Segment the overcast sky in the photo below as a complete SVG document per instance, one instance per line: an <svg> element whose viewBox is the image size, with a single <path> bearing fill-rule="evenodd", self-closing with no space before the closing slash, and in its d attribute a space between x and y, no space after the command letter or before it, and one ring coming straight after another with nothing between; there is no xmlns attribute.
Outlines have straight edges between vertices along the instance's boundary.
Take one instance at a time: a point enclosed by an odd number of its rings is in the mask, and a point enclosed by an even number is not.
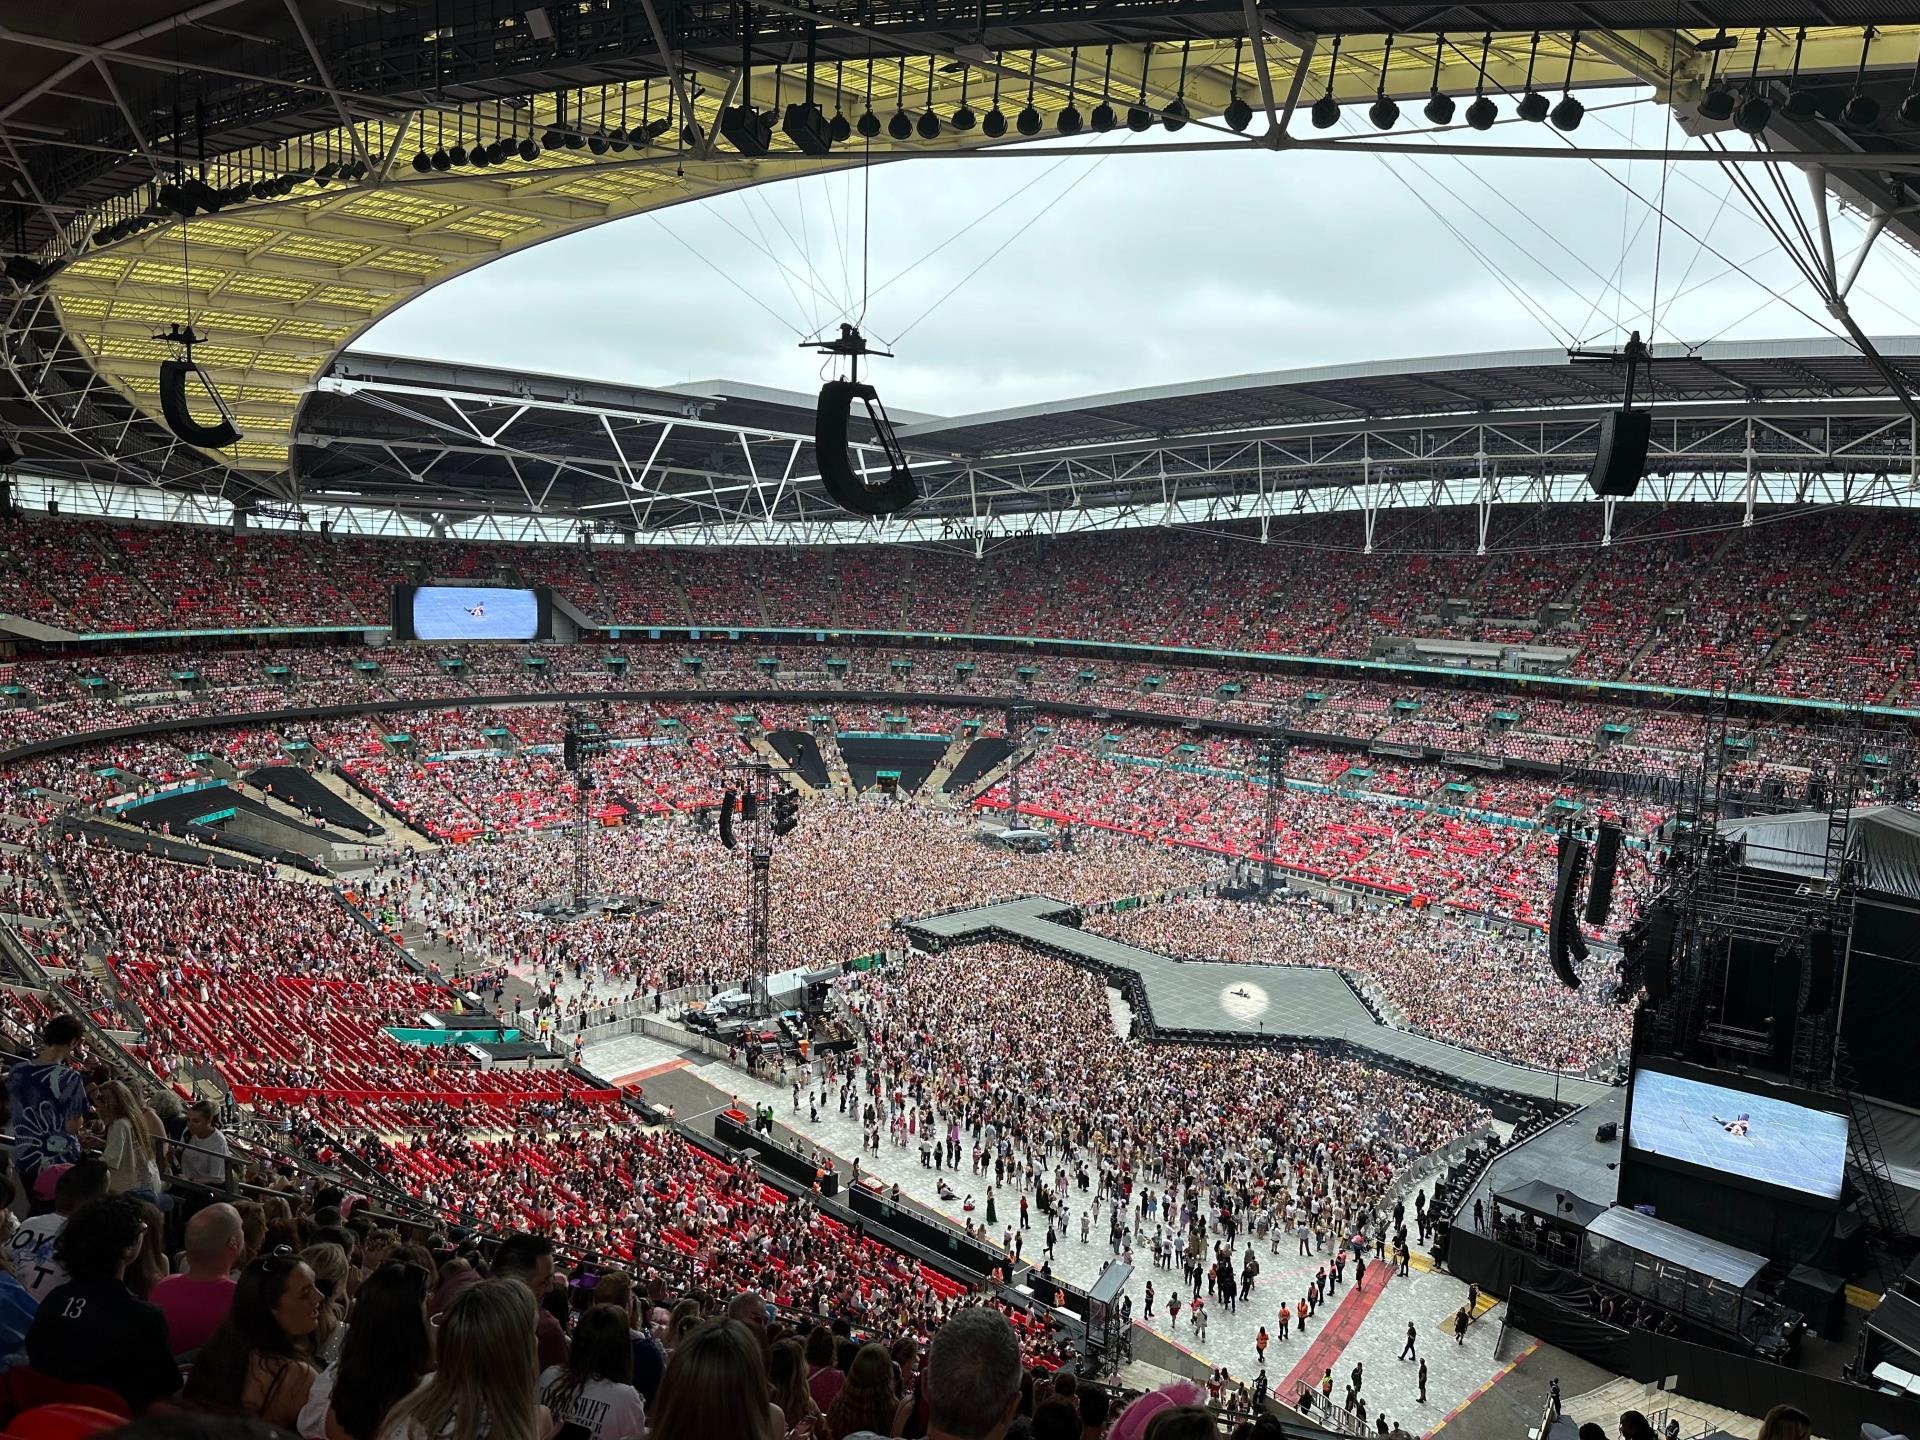
<svg viewBox="0 0 1920 1440"><path fill-rule="evenodd" d="M1081 141L1055 144L1056 158L922 159L872 169L869 334L896 343L900 358L877 363L877 382L893 407L948 415L1111 390L1302 366L1585 342L1606 347L1646 321L1658 251L1661 342L1819 335L1820 304L1715 165L1672 165L1666 183L1668 225L1654 221L1662 168L1653 161L1610 167L1578 160L1202 152L1168 155L1076 156ZM858 302L861 177L851 174L777 184L598 227L507 258L442 285L372 329L355 347L653 384L725 379L801 391L817 387L820 361L796 343ZM1883 240L1854 291L1855 312L1870 334L1920 334L1920 261ZM1651 101L1591 112L1579 138L1595 145L1656 144L1666 123ZM1495 141L1542 140L1544 130L1500 126ZM1861 227L1846 219L1837 237L1850 250ZM1628 99L1622 92L1589 96L1596 107ZM1349 105L1345 128L1365 124Z"/></svg>

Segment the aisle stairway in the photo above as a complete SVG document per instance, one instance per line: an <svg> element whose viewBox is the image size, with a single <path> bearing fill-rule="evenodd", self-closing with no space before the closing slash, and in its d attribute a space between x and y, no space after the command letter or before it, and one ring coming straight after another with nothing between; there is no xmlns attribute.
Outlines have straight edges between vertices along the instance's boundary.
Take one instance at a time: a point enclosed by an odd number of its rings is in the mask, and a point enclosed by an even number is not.
<svg viewBox="0 0 1920 1440"><path fill-rule="evenodd" d="M918 792L924 803L950 808L958 802L945 791L946 782L972 744L972 737L963 729L953 737Z"/></svg>
<svg viewBox="0 0 1920 1440"><path fill-rule="evenodd" d="M1042 742L1029 739L1013 750L998 764L982 774L978 779L958 792L951 792L954 803L959 806L968 806L1006 779L1016 768L1035 756L1042 747Z"/></svg>
<svg viewBox="0 0 1920 1440"><path fill-rule="evenodd" d="M831 730L816 731L817 742L831 781L831 793L838 797L852 799L856 793L836 736Z"/></svg>
<svg viewBox="0 0 1920 1440"><path fill-rule="evenodd" d="M355 809L378 825L381 831L379 839L392 849L424 851L436 848L429 838L401 822L333 772L316 770L313 774L316 781L343 799Z"/></svg>
<svg viewBox="0 0 1920 1440"><path fill-rule="evenodd" d="M764 733L757 731L748 737L748 742L753 751L771 765L774 775L783 780L804 798L815 798L820 793L797 772L788 766L787 762L772 745Z"/></svg>

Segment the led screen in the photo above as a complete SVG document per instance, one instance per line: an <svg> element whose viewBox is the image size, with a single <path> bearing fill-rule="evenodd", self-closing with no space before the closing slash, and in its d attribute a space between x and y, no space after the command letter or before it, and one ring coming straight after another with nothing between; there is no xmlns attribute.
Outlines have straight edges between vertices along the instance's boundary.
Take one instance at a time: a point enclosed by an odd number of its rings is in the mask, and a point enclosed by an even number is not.
<svg viewBox="0 0 1920 1440"><path fill-rule="evenodd" d="M534 590L429 586L412 591L412 637L422 641L449 640L481 640L522 641L536 638L539 628L539 604Z"/></svg>
<svg viewBox="0 0 1920 1440"><path fill-rule="evenodd" d="M1634 1073L1628 1146L1644 1154L1829 1199L1840 1196L1847 1155L1847 1117L1719 1084L1643 1068Z"/></svg>

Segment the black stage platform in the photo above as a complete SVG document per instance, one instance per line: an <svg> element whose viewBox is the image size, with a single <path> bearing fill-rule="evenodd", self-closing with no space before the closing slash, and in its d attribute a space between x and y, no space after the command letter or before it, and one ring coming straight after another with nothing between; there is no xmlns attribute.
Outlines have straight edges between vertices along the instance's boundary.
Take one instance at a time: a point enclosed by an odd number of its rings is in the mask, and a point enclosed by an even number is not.
<svg viewBox="0 0 1920 1440"><path fill-rule="evenodd" d="M997 938L1029 946L1106 975L1137 977L1137 985L1122 984L1157 1037L1165 1041L1240 1042L1269 1037L1315 1043L1344 1042L1392 1068L1419 1070L1526 1100L1588 1105L1612 1093L1612 1086L1508 1062L1378 1022L1338 972L1330 969L1183 961L1082 930L1055 917L1074 915L1074 906L1042 897L1025 898L905 922L906 933L934 948L967 941Z"/></svg>

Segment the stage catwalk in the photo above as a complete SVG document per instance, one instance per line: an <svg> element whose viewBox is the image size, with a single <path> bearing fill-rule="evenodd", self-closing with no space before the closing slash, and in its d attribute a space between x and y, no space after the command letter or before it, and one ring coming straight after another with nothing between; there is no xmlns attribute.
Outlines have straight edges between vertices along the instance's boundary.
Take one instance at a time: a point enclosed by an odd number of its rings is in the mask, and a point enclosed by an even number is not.
<svg viewBox="0 0 1920 1440"><path fill-rule="evenodd" d="M1609 1094L1611 1087L1577 1077L1562 1077L1379 1023L1337 972L1330 969L1183 961L1061 923L1056 918L1074 907L1041 896L1023 898L907 922L906 932L936 946L995 937L1031 946L1099 972L1131 972L1139 977L1146 1012L1140 1018L1167 1039L1176 1031L1223 1039L1273 1036L1315 1041L1344 1040L1394 1065L1411 1065L1521 1097L1586 1105Z"/></svg>

